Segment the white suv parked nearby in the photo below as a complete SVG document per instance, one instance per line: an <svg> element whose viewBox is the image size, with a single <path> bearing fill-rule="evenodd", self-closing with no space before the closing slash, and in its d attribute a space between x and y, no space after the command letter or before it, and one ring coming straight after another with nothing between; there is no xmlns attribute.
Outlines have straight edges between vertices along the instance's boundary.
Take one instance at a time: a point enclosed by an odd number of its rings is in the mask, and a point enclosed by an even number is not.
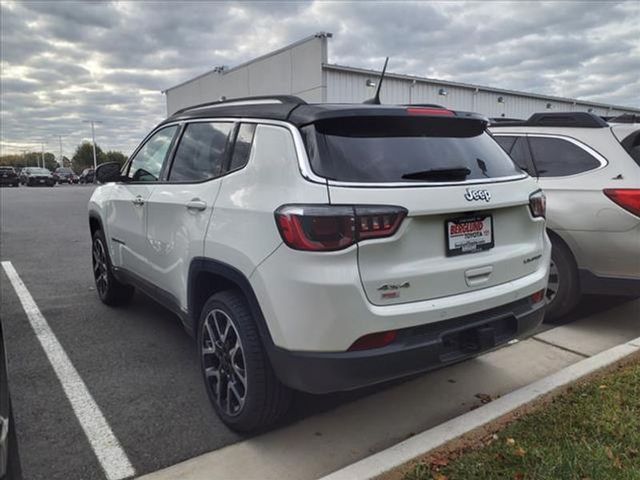
<svg viewBox="0 0 640 480"><path fill-rule="evenodd" d="M239 99L180 110L153 130L121 170L116 164L101 164L95 174L99 185L88 204L95 277L99 297L109 305L124 303L131 297L134 285L175 312L196 339L205 386L215 409L225 423L236 430L253 430L274 423L288 408L292 389L321 393L358 388L459 361L530 333L543 319L551 246L545 231L545 198L534 180L524 173L486 132L487 120L476 115L428 107L308 104L295 97Z"/></svg>
<svg viewBox="0 0 640 480"><path fill-rule="evenodd" d="M640 125L630 117L620 117L619 121L630 123L607 122L594 114L584 112L554 113L538 113L525 121L498 122L490 127L495 138L512 157L517 164L535 177L548 198L548 228L553 247L551 272L547 294L548 300L547 319L554 320L559 319L570 311L579 301L581 293L591 293L640 296Z"/></svg>

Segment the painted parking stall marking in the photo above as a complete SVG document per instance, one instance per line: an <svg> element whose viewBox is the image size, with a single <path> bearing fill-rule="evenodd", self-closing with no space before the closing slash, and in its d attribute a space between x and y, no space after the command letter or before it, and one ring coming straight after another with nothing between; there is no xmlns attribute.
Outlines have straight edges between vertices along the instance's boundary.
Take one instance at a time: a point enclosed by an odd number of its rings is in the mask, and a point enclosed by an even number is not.
<svg viewBox="0 0 640 480"><path fill-rule="evenodd" d="M135 475L135 471L128 458L89 391L39 309L33 298L10 261L2 261L2 266L14 289L19 299L38 340L54 370L73 409L106 476L110 480L118 480Z"/></svg>

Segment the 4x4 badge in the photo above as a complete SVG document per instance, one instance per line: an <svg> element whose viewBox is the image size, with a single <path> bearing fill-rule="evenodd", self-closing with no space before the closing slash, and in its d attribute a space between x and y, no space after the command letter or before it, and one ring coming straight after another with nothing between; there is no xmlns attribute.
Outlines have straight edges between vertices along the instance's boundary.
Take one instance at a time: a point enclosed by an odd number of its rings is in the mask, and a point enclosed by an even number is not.
<svg viewBox="0 0 640 480"><path fill-rule="evenodd" d="M489 202L491 198L490 192L484 189L472 190L467 187L464 197L467 201L471 201L482 200Z"/></svg>

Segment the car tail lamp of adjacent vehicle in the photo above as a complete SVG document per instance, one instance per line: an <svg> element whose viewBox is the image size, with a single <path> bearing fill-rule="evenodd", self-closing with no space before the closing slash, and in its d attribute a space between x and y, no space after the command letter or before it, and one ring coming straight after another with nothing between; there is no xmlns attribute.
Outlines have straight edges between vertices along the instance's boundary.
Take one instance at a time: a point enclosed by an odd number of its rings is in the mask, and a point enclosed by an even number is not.
<svg viewBox="0 0 640 480"><path fill-rule="evenodd" d="M546 217L546 197L542 190L538 190L530 195L529 200L529 206L531 213L534 218L539 217Z"/></svg>
<svg viewBox="0 0 640 480"><path fill-rule="evenodd" d="M279 231L285 243L293 249L311 251L334 251L346 248L362 240L388 237L394 234L407 214L407 210L401 207L389 206L297 205L286 205L276 209L275 218Z"/></svg>
<svg viewBox="0 0 640 480"><path fill-rule="evenodd" d="M610 199L622 208L639 217L640 217L640 189L605 189L604 194Z"/></svg>

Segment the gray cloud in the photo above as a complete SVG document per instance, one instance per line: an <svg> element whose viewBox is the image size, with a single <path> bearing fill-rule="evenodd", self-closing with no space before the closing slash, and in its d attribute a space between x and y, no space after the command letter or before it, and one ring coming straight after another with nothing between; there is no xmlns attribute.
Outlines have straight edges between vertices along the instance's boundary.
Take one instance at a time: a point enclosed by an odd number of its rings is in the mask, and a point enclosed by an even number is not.
<svg viewBox="0 0 640 480"><path fill-rule="evenodd" d="M38 2L20 3L8 1L0 3L2 82L1 108L2 142L23 145L45 140L49 148L57 152L57 135L63 135L66 155L91 132L81 120L91 118L103 121L96 130L97 140L103 148L130 151L165 114L165 100L159 91L219 65L235 65L321 30L334 32L330 45L330 62L367 68L379 68L385 56L391 56L390 71L640 107L640 5L636 2L396 2L332 2L310 1L262 2L143 2Z"/></svg>

